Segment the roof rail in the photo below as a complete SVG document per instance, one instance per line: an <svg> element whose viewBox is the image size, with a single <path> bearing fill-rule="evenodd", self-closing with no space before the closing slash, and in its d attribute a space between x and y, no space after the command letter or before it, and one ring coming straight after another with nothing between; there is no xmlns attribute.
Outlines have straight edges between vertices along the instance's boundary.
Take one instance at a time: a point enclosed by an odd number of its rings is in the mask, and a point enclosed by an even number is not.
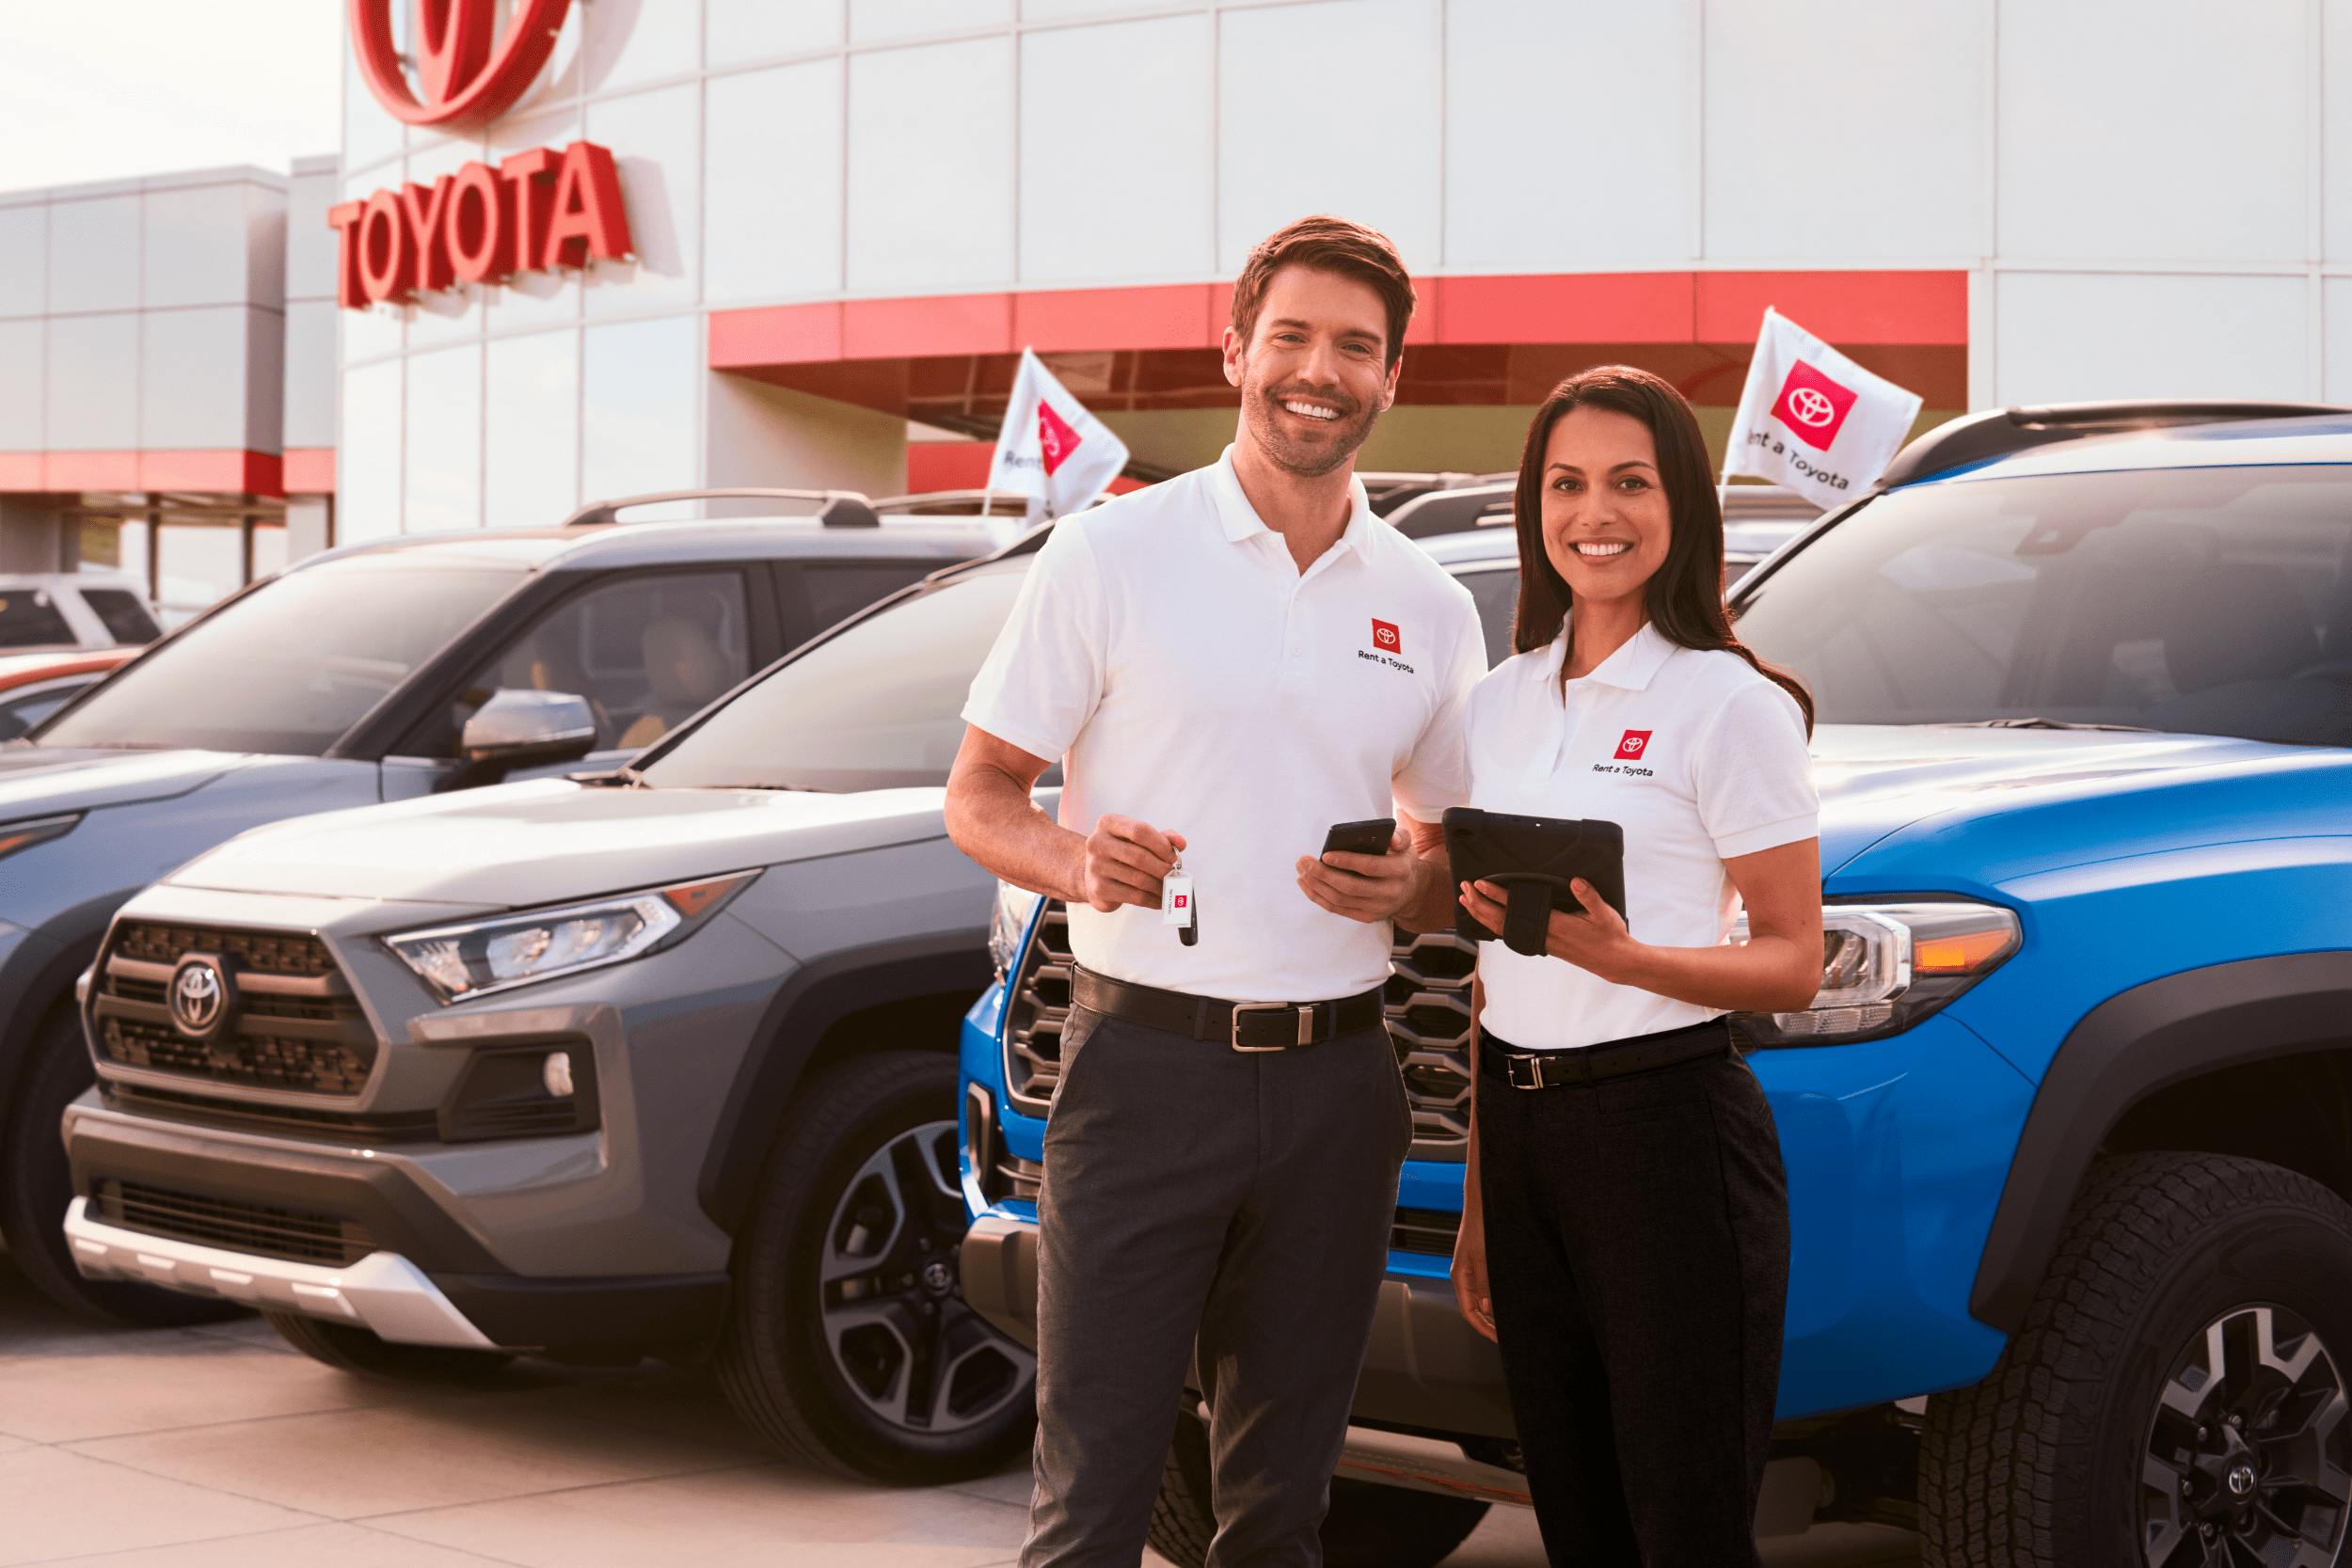
<svg viewBox="0 0 2352 1568"><path fill-rule="evenodd" d="M1891 488L1940 472L2044 445L2096 436L2176 426L2352 413L2352 407L2331 404L2277 401L2148 400L2087 402L1995 409L1947 422L1908 443L1898 454L1879 482L1879 488Z"/></svg>
<svg viewBox="0 0 2352 1568"><path fill-rule="evenodd" d="M1022 516L1026 513L1030 499L1021 493L973 488L962 488L876 498L870 502L876 513L886 515L903 515L961 516L974 515Z"/></svg>
<svg viewBox="0 0 2352 1568"><path fill-rule="evenodd" d="M648 505L710 499L746 499L812 501L819 504L815 518L827 527L880 527L880 515L863 494L853 491L727 486L654 492L599 501L581 507L561 524L564 528L614 524L620 512Z"/></svg>

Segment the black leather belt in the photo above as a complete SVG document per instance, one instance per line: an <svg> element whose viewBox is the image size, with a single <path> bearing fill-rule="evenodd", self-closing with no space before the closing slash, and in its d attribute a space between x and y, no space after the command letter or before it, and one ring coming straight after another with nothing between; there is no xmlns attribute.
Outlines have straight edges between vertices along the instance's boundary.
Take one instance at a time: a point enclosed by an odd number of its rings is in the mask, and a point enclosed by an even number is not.
<svg viewBox="0 0 2352 1568"><path fill-rule="evenodd" d="M1342 999L1304 1003L1232 1002L1113 979L1083 969L1073 971L1073 1000L1078 1006L1147 1027L1221 1044L1244 1053L1275 1052L1317 1044L1338 1036L1373 1029L1385 1023L1383 994L1379 988Z"/></svg>
<svg viewBox="0 0 2352 1568"><path fill-rule="evenodd" d="M1504 1079L1513 1088L1529 1090L1592 1083L1665 1069L1712 1057L1740 1054L1740 1039L1726 1019L1716 1019L1692 1026L1587 1047L1542 1052L1524 1052L1490 1034L1482 1035L1481 1068Z"/></svg>

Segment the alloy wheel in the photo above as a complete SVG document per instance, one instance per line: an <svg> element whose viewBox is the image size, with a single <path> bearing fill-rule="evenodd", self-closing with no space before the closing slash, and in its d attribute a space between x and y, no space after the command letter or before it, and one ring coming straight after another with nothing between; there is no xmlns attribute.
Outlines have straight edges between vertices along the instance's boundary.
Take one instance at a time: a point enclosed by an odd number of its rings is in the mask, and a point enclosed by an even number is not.
<svg viewBox="0 0 2352 1568"><path fill-rule="evenodd" d="M828 1352L848 1386L877 1418L896 1428L940 1437L979 1426L1031 1391L1035 1358L963 1304L959 1288L958 1253L967 1222L958 1179L957 1124L945 1119L922 1124L899 1133L875 1151L849 1180L825 1230L819 1267L820 1310Z"/></svg>
<svg viewBox="0 0 2352 1568"><path fill-rule="evenodd" d="M2352 1497L2352 1423L2347 1423L2347 1395L2338 1362L2311 1325L2284 1307L2259 1305L2235 1308L2213 1320L2182 1352L2166 1377L2149 1430L2140 1485L2140 1544L2146 1568L2331 1568L2338 1560Z"/></svg>

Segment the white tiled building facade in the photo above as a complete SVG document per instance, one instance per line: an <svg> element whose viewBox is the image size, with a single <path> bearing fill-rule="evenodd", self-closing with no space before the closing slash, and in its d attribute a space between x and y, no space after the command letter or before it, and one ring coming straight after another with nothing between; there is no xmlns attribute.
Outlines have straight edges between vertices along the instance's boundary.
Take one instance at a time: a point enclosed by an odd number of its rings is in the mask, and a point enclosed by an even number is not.
<svg viewBox="0 0 2352 1568"><path fill-rule="evenodd" d="M970 449L928 436L983 434L1027 342L1120 430L1148 474L1210 456L1232 420L1209 359L1228 282L1257 237L1304 212L1334 210L1386 230L1423 284L1424 316L1406 358L1406 394L1364 455L1375 467L1507 467L1541 386L1576 364L1629 357L1676 377L1720 433L1761 307L1770 302L1926 396L1931 419L1999 403L2174 395L2352 400L2352 0L575 0L548 67L485 135L404 128L373 98L348 55L341 171L251 194L289 214L284 259L170 272L172 295L140 292L138 268L178 222L170 186L0 202L0 454L131 440L334 452L335 537L550 521L585 498L703 483L933 486L970 469ZM335 308L327 204L583 138L617 157L636 258L361 311ZM28 312L24 230L36 222L75 276ZM202 359L209 395L183 400L151 367ZM284 339L283 417L250 367L272 355ZM341 325L340 409L325 356ZM144 353L134 399L119 367ZM40 358L40 393L14 371Z"/></svg>

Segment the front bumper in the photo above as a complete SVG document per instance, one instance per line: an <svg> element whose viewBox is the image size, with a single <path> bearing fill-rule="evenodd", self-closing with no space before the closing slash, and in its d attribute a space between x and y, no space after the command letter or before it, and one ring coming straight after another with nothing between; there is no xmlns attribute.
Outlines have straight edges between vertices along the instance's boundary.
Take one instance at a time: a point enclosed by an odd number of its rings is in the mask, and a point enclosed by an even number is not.
<svg viewBox="0 0 2352 1568"><path fill-rule="evenodd" d="M88 1277L122 1279L230 1300L261 1310L275 1310L356 1324L393 1342L489 1349L494 1343L468 1320L422 1271L395 1253L377 1250L347 1268L331 1268L256 1256L103 1224L88 1215L88 1198L73 1198L64 1227L76 1266Z"/></svg>
<svg viewBox="0 0 2352 1568"><path fill-rule="evenodd" d="M368 1327L390 1340L525 1350L581 1350L700 1342L716 1335L729 1287L724 1271L604 1276L523 1275L502 1263L444 1207L435 1167L484 1156L479 1149L448 1150L427 1163L384 1150L301 1144L292 1140L186 1127L107 1109L87 1096L66 1113L65 1140L77 1196L67 1226L78 1267L94 1277L122 1277ZM245 1216L310 1216L367 1239L359 1256L331 1263L298 1260L245 1246L216 1244ZM194 1198L201 1212L170 1230L108 1223L89 1201L105 1181Z"/></svg>

